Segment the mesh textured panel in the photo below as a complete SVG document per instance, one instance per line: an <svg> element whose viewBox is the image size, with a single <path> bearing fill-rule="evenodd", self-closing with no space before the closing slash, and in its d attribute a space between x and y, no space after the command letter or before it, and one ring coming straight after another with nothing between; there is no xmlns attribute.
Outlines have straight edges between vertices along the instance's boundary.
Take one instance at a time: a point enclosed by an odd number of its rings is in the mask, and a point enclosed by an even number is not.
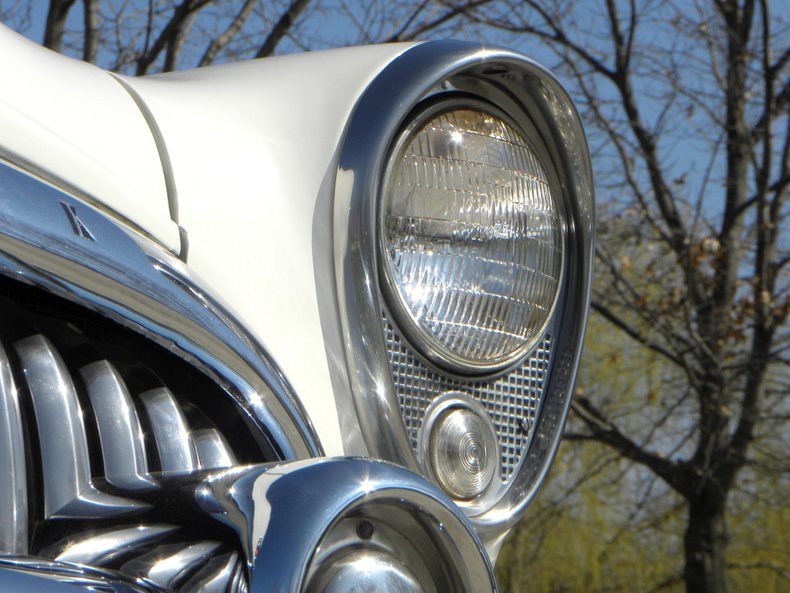
<svg viewBox="0 0 790 593"><path fill-rule="evenodd" d="M413 448L416 453L418 432L424 420L426 410L434 398L449 391L462 392L476 399L488 412L493 422L500 449L502 482L508 482L519 464L527 446L543 395L551 354L552 340L549 333L522 365L506 374L488 382L464 382L453 379L427 367L401 338L391 322L385 316L384 325L387 354L393 381L405 427Z"/></svg>

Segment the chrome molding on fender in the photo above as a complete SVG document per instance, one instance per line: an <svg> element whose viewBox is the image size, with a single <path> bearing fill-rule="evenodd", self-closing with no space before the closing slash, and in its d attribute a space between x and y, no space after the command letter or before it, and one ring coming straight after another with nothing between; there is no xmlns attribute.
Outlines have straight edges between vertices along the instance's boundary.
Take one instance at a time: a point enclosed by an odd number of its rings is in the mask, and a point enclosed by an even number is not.
<svg viewBox="0 0 790 593"><path fill-rule="evenodd" d="M404 426L388 360L385 341L376 227L382 180L391 146L413 111L423 100L453 93L484 101L529 124L544 147L545 157L556 172L566 218L565 270L552 324L553 351L542 400L534 425L529 427L529 445L512 479L483 505L469 505L467 512L486 543L492 544L516 521L537 491L558 448L581 352L589 299L592 267L593 193L591 166L581 121L567 93L547 70L517 53L464 42L431 42L411 47L382 70L359 99L346 130L339 157L334 206L335 269L351 394L346 402L347 412L356 413L370 454L390 460L416 471L424 473ZM486 377L455 377L463 381L486 380Z"/></svg>

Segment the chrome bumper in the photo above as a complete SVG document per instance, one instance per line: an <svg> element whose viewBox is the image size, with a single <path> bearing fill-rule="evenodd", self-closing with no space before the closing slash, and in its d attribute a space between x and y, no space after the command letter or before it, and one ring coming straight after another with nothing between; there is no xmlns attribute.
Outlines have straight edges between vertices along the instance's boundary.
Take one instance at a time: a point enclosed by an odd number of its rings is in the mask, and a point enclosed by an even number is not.
<svg viewBox="0 0 790 593"><path fill-rule="evenodd" d="M434 486L412 472L387 463L362 459L314 459L302 461L259 465L167 478L155 492L118 493L139 500L148 510L139 514L140 524L163 521L163 508L176 509L181 522L199 526L238 551L242 577L234 580L230 570L226 578L200 578L200 558L193 567L175 565L170 558L137 562L135 575L85 568L79 555L64 549L74 564L10 556L0 560L0 591L110 591L138 593L166 590L210 593L228 591L264 593L283 592L330 592L357 588L372 593L391 591L437 593L446 591L492 593L497 590L492 566L476 533L461 511ZM93 547L89 534L79 533L82 561L104 554L100 547L108 545L106 537L97 536Z"/></svg>

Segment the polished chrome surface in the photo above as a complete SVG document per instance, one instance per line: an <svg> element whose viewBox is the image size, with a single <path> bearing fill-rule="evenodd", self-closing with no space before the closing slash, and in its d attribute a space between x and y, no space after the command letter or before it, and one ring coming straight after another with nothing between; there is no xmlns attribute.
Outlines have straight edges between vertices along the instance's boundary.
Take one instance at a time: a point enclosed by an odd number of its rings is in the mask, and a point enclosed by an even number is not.
<svg viewBox="0 0 790 593"><path fill-rule="evenodd" d="M302 591L315 575L320 575L336 552L366 551L386 546L399 563L405 561L397 555L406 547L414 551L406 554L409 570L419 572L420 583L435 582L437 591L492 593L497 589L492 567L476 533L461 511L437 488L408 470L386 463L360 459L315 459L287 463L239 468L216 472L195 487L196 500L204 513L236 531L250 572L250 592L257 593L276 591ZM346 527L357 523L364 518L375 526L372 533ZM425 563L425 571L415 567L414 557Z"/></svg>
<svg viewBox="0 0 790 593"><path fill-rule="evenodd" d="M178 530L178 526L168 525L139 525L133 527L114 529L102 533L73 536L68 538L65 543L44 554L53 557L58 561L96 566L102 566L120 556L145 546L161 538Z"/></svg>
<svg viewBox="0 0 790 593"><path fill-rule="evenodd" d="M0 162L0 189L3 199L3 209L0 213L0 273L37 286L98 312L151 339L196 367L224 388L243 410L259 434L262 445L271 448L279 458L291 459L321 455L320 444L295 394L270 357L219 302L193 278L183 263L144 238L124 229L104 214L17 169ZM61 204L72 207L95 240L88 241L75 234Z"/></svg>
<svg viewBox="0 0 790 593"><path fill-rule="evenodd" d="M166 593L154 584L122 576L117 573L34 558L15 556L0 557L0 590L4 593L135 593Z"/></svg>
<svg viewBox="0 0 790 593"><path fill-rule="evenodd" d="M107 361L101 360L81 368L80 372L88 393L96 420L100 439L104 464L104 476L107 481L120 488L129 489L154 487L156 484L149 475L143 439L143 434L134 404L123 380L112 364Z"/></svg>
<svg viewBox="0 0 790 593"><path fill-rule="evenodd" d="M56 528L52 534L59 539L38 552L73 562L98 564L118 570L127 578L138 578L178 593L270 593L274 591L304 592L317 582L336 588L337 568L357 573L357 584L400 587L403 592L438 593L495 593L496 585L492 567L479 538L465 516L439 489L412 472L387 463L360 459L316 459L197 472L175 476L157 475L160 488L119 491L123 495L135 496L148 509L126 525L97 531L95 520L76 520L67 538ZM359 574L361 556L374 559L370 582ZM166 524L152 519L165 516L174 521ZM48 538L45 530L37 535L40 543ZM344 563L357 568L342 568Z"/></svg>
<svg viewBox="0 0 790 593"><path fill-rule="evenodd" d="M44 517L61 516L117 516L134 512L140 507L139 503L99 492L90 485L90 461L82 414L73 381L61 357L48 339L38 334L15 342L14 347L19 357L34 407L41 451L42 469L44 480Z"/></svg>
<svg viewBox="0 0 790 593"><path fill-rule="evenodd" d="M217 430L213 428L208 428L197 430L192 432L192 438L196 451L200 467L204 469L229 468L237 464L230 447L222 434Z"/></svg>
<svg viewBox="0 0 790 593"><path fill-rule="evenodd" d="M9 377L17 381L22 433L9 450L23 452L21 477L27 475L26 515L10 519L3 531L12 535L25 525L23 545L13 549L14 542L6 543L0 553L40 554L48 558L118 567L116 563L147 552L153 539L176 541L203 539L201 517L194 517L171 497L174 482L185 478L183 461L170 462L163 453L164 465L175 471L162 471L156 446L172 446L173 426L185 436L177 446L192 446L184 415L196 423L207 467L235 464L236 453L246 461L268 459L254 449L254 441L237 409L216 386L154 344L122 331L109 322L55 297L4 279L0 284L0 341L13 341L14 347L0 353L0 372L5 364L4 411L10 402ZM160 407L149 422L147 413L139 417L148 432L148 451L142 442L141 427L135 408L145 409L145 402ZM165 383L194 400L178 403L166 389L147 390L152 385ZM195 453L190 471L199 470ZM152 465L156 470L156 480L146 470ZM236 449L233 453L220 428Z"/></svg>
<svg viewBox="0 0 790 593"><path fill-rule="evenodd" d="M390 556L376 551L371 551L355 554L349 554L333 563L327 570L325 574L320 576L314 584L308 589L309 593L347 593L351 591L358 591L368 593L426 593L425 589L409 569Z"/></svg>
<svg viewBox="0 0 790 593"><path fill-rule="evenodd" d="M19 554L26 553L28 545L28 520L27 481L25 457L25 443L20 412L19 395L13 376L11 366L4 348L0 343L0 551Z"/></svg>
<svg viewBox="0 0 790 593"><path fill-rule="evenodd" d="M90 475L88 446L82 421L82 414L73 383L67 369L49 340L40 335L27 338L14 345L21 362L28 388L33 402L41 447L42 470L45 482L44 515L50 517L76 499L88 488Z"/></svg>
<svg viewBox="0 0 790 593"><path fill-rule="evenodd" d="M180 584L206 563L220 546L220 542L205 541L192 544L173 544L165 545L155 548L150 552L122 566L122 572L144 578L166 589L172 589Z"/></svg>
<svg viewBox="0 0 790 593"><path fill-rule="evenodd" d="M147 413L156 444L162 471L168 473L193 471L199 467L197 456L192 439L189 426L178 404L175 400L172 393L166 388L158 388L143 393L139 396Z"/></svg>
<svg viewBox="0 0 790 593"><path fill-rule="evenodd" d="M239 562L237 553L233 552L212 558L192 577L180 589L180 593L241 593L243 577L243 569Z"/></svg>
<svg viewBox="0 0 790 593"><path fill-rule="evenodd" d="M588 308L593 254L593 191L591 167L581 121L570 97L547 70L517 53L464 42L430 42L410 48L385 67L360 98L348 124L340 152L334 201L335 267L351 395L341 413L356 412L369 452L416 470L419 466L404 425L393 420L400 417L398 397L390 377L383 327L375 233L381 180L391 144L410 112L422 99L453 91L491 103L519 122L525 121L535 129L546 161L556 170L567 222L565 277L555 311L554 350L541 409L531 430L527 462L522 462L497 504L470 517L485 541L493 547L503 533L514 524L537 491L558 448L580 356Z"/></svg>

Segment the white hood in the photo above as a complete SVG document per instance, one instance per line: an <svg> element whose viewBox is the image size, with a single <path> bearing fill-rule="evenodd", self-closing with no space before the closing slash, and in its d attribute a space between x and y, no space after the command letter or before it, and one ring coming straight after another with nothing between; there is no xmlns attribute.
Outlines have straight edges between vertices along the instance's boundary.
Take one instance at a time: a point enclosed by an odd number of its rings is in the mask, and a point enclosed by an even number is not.
<svg viewBox="0 0 790 593"><path fill-rule="evenodd" d="M91 65L57 54L28 40L0 24L0 78L3 82L3 92L0 98L0 156L95 205L112 212L127 223L177 253L180 247L177 223L172 220L164 175L156 144L146 121L133 99L113 75Z"/></svg>

